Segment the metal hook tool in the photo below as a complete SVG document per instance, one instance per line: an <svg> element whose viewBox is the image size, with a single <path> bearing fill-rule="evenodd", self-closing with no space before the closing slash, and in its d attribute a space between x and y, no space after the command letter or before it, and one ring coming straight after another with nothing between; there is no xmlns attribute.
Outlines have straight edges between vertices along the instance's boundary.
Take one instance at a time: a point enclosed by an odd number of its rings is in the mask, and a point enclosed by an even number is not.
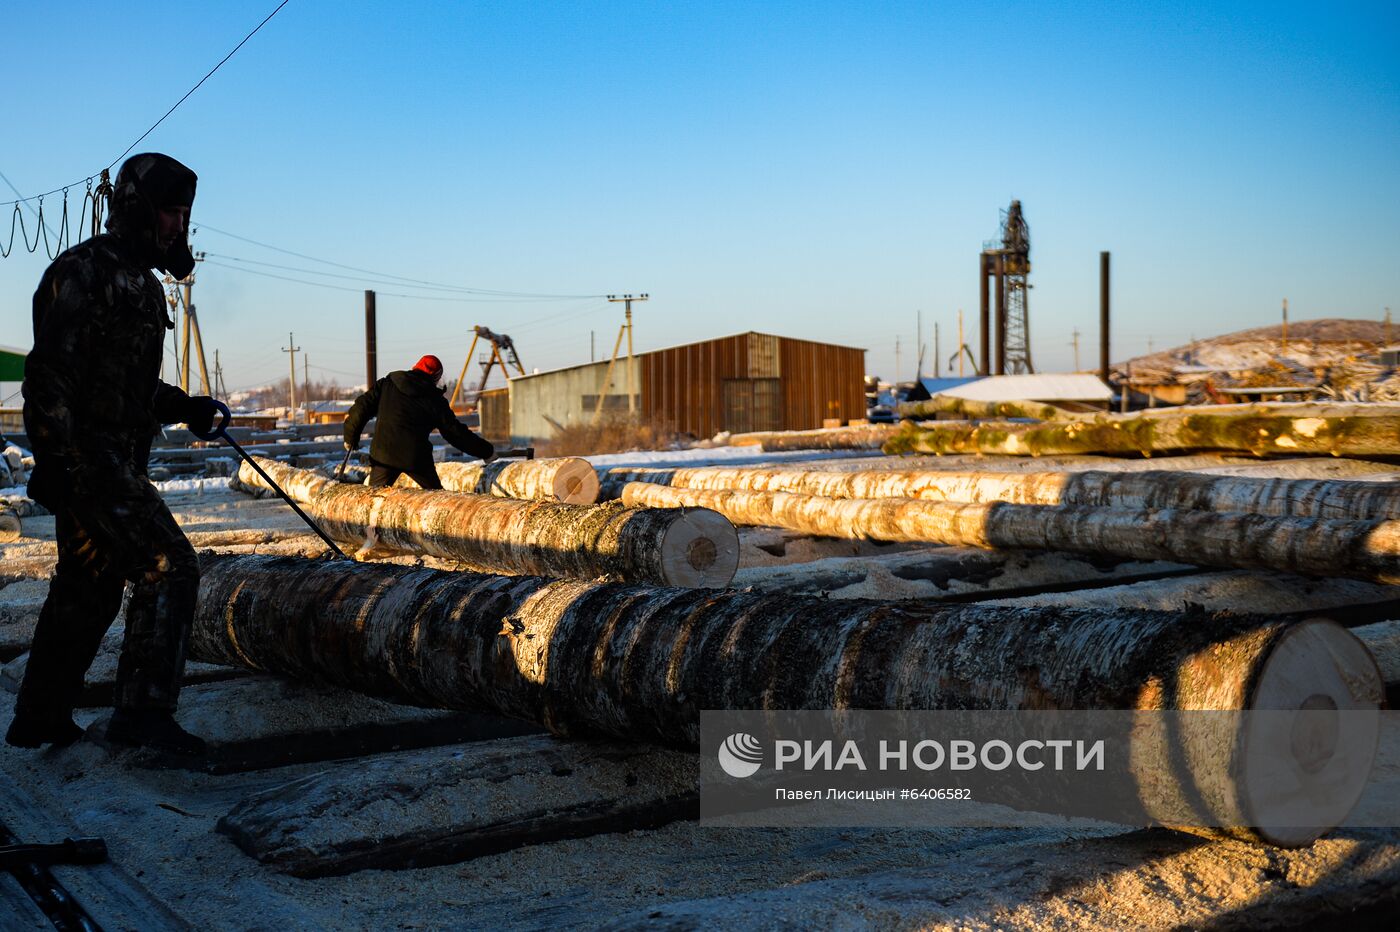
<svg viewBox="0 0 1400 932"><path fill-rule="evenodd" d="M191 431L202 440L208 441L222 439L239 454L242 459L256 471L259 475L326 544L341 559L349 559L313 519L306 514L290 496L286 493L226 431L231 419L231 412L226 404L217 400L213 402L221 414L221 422L206 433Z"/></svg>

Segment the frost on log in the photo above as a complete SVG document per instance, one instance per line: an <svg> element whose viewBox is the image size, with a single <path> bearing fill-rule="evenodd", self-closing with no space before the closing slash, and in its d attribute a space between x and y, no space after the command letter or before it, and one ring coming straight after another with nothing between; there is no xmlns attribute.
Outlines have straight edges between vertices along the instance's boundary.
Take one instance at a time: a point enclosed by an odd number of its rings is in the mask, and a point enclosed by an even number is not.
<svg viewBox="0 0 1400 932"><path fill-rule="evenodd" d="M738 566L738 539L733 525L724 517L705 509L675 510L631 509L617 503L587 506L440 491L366 487L336 482L324 476L258 456L257 463L335 539L347 543L456 560L486 572L593 579L599 577L660 585L714 587L728 585ZM237 476L243 485L260 489L266 485L246 462Z"/></svg>
<svg viewBox="0 0 1400 932"><path fill-rule="evenodd" d="M494 495L513 499L558 501L570 504L594 504L598 501L599 481L595 469L585 460L574 457L497 461L490 464L449 462L435 464L444 489L451 491ZM398 487L419 488L406 474L397 481Z"/></svg>
<svg viewBox="0 0 1400 932"><path fill-rule="evenodd" d="M612 470L607 476L606 489L617 498L627 482L638 481L689 489L778 491L845 499L905 498L970 503L995 502L1047 505L1087 505L1140 509L1172 508L1341 519L1400 519L1400 482L1214 476L1179 471L994 473L922 470L875 470L846 472L750 466L662 469Z"/></svg>
<svg viewBox="0 0 1400 932"><path fill-rule="evenodd" d="M1041 549L1225 567L1269 569L1316 576L1340 576L1390 584L1400 583L1400 521L1355 521L1166 509L1146 511L1071 505L1054 507L1000 503L973 504L909 499L835 499L790 493L684 489L634 482L624 487L622 503L637 507L711 508L740 525L782 527L820 536L1002 548Z"/></svg>
<svg viewBox="0 0 1400 932"><path fill-rule="evenodd" d="M1100 414L1075 420L1032 424L993 422L974 424L963 422L907 423L882 446L885 453L975 453L1009 455L1040 455L1101 453L1127 455L1194 450L1221 450L1265 454L1364 456L1400 454L1400 405L1241 405L1164 409L1127 416Z"/></svg>
<svg viewBox="0 0 1400 932"><path fill-rule="evenodd" d="M392 700L437 708L485 710L537 722L561 735L610 735L695 749L701 709L1291 710L1327 705L1338 710L1375 709L1384 696L1380 675L1365 648L1345 629L1326 621L1281 622L1242 616L1058 608L1030 609L974 605L916 609L884 602L819 599L734 591L664 589L444 572L387 565L258 556L206 556L191 644L191 658L324 682ZM1133 759L1152 769L1138 781L1142 805L1149 819L1170 819L1187 797L1223 815L1247 811L1265 839L1302 844L1341 821L1369 774L1371 756L1339 773L1329 760L1316 772L1294 766L1303 792L1324 795L1335 804L1304 835L1272 830L1254 783L1231 776L1250 735L1214 732L1192 746L1190 760L1162 768L1161 731L1133 740ZM1286 762L1291 752L1287 734L1270 747Z"/></svg>

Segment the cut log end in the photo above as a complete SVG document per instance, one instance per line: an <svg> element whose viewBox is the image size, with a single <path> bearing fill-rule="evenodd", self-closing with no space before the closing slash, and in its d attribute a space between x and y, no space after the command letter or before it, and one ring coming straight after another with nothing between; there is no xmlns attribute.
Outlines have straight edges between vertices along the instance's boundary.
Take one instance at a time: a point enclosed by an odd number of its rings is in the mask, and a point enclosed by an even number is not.
<svg viewBox="0 0 1400 932"><path fill-rule="evenodd" d="M18 540L22 534L21 518L15 512L7 508L0 508L0 543L8 543Z"/></svg>
<svg viewBox="0 0 1400 932"><path fill-rule="evenodd" d="M728 519L708 508L683 509L666 531L661 544L663 570L668 585L691 588L723 588L731 582L738 568L739 554L738 533Z"/></svg>
<svg viewBox="0 0 1400 932"><path fill-rule="evenodd" d="M1257 836L1270 843L1288 847L1308 845L1346 819L1368 782L1377 752L1380 718L1376 712L1384 703L1384 680L1374 658L1361 641L1335 622L1317 619L1292 626L1281 635L1259 669L1248 707L1253 712L1244 729L1241 781L1242 802Z"/></svg>
<svg viewBox="0 0 1400 932"><path fill-rule="evenodd" d="M569 504L591 505L599 501L600 483L596 470L585 460L577 458L569 458L562 461L553 478L553 493L559 501Z"/></svg>

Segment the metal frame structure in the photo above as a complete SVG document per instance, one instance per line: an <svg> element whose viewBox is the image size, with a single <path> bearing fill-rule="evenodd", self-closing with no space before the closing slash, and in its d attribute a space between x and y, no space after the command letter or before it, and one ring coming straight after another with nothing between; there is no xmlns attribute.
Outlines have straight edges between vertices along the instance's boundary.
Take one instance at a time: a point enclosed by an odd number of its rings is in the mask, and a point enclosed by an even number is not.
<svg viewBox="0 0 1400 932"><path fill-rule="evenodd" d="M995 280L995 375L1034 373L1030 350L1028 308L1028 276L1031 268L1029 231L1019 200L1013 200L1008 209L1001 211L1001 241L986 243L979 257L981 348L980 374L991 375L991 325L989 277Z"/></svg>

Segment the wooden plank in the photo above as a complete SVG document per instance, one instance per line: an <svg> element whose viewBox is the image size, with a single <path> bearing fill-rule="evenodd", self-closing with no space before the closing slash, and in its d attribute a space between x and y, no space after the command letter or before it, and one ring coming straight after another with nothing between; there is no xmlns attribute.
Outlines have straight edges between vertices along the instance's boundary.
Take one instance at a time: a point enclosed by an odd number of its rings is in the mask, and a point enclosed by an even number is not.
<svg viewBox="0 0 1400 932"><path fill-rule="evenodd" d="M191 929L190 925L177 916L129 872L137 867L120 861L121 848L117 839L108 839L112 859L105 864L77 866L53 866L50 871L86 912L104 929L140 929L144 932L162 932ZM57 842L66 837L76 837L88 834L74 827L67 815L58 818L41 807L16 780L0 780L0 819L16 837L24 841ZM7 917L3 928L14 928Z"/></svg>
<svg viewBox="0 0 1400 932"><path fill-rule="evenodd" d="M307 878L343 874L365 869L403 869L450 863L557 840L649 828L698 815L698 765L694 755L639 746L561 741L539 736L390 755L333 768L248 797L219 822L217 828L249 855L280 871Z"/></svg>

